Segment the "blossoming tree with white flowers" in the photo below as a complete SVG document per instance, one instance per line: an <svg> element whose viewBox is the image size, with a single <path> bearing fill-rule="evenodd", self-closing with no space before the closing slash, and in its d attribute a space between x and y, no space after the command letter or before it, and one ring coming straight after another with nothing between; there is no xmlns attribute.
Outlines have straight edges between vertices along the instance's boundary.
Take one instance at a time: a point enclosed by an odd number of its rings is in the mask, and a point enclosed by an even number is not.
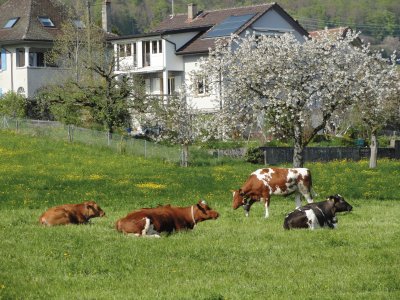
<svg viewBox="0 0 400 300"><path fill-rule="evenodd" d="M354 108L354 111L361 121L363 126L367 129L370 136L370 145L371 151L369 167L374 169L377 165L377 149L378 151L377 135L378 131L383 128L391 117L400 117L400 105L398 96L400 92L400 71L396 65L396 57L394 53L389 59L385 59L377 52L368 54L363 61L361 66L364 71L363 77L359 81L361 93L359 99ZM368 48L365 48L366 53L369 53Z"/></svg>
<svg viewBox="0 0 400 300"><path fill-rule="evenodd" d="M220 119L221 129L228 135L237 130L243 130L254 124L261 114L269 126L269 132L278 138L283 137L293 139L294 145L293 165L298 168L304 165L304 149L316 134L324 129L333 116L339 116L360 98L361 92L359 81L365 74L363 62L368 55L365 48L353 46L359 35L350 31L344 36L334 36L325 31L317 38L299 42L291 33L278 36L257 36L249 34L243 37L235 36L218 41L214 50L210 51L209 56L201 61L198 73L203 76L207 75L214 91L218 89L219 101L224 104L216 116Z"/></svg>
<svg viewBox="0 0 400 300"><path fill-rule="evenodd" d="M149 133L153 140L158 141L166 141L173 144L181 145L182 150L181 155L181 166L186 167L188 166L189 158L189 146L194 142L198 135L197 118L193 108L187 103L185 94L181 93L177 93L167 98L161 97L149 97L147 109L141 114L141 118L145 126L155 127L154 126L159 127L159 132Z"/></svg>

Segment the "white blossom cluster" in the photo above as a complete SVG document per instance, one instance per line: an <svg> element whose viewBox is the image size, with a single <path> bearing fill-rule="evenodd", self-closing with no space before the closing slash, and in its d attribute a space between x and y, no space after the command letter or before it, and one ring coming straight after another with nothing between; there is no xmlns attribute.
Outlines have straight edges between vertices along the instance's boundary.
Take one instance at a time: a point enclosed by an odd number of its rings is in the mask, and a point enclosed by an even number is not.
<svg viewBox="0 0 400 300"><path fill-rule="evenodd" d="M295 146L294 164L302 165L302 153L304 148L317 133L325 128L327 124L333 120L340 120L340 116L350 107L358 103L369 103L361 112L370 113L382 105L378 101L383 101L390 94L389 87L394 85L395 71L392 64L384 63L380 55L371 53L368 45L362 46L357 33L349 31L346 36L334 35L326 30L316 38L300 42L291 33L278 36L256 36L250 33L242 37L233 35L228 39L222 39L217 42L215 49L210 51L210 55L201 61L197 75L207 76L213 90L218 90L223 106L215 116L225 137L231 136L237 131L243 131L254 124L261 113L265 117L269 132L277 137L293 138ZM372 96L374 100L370 101L368 96Z"/></svg>

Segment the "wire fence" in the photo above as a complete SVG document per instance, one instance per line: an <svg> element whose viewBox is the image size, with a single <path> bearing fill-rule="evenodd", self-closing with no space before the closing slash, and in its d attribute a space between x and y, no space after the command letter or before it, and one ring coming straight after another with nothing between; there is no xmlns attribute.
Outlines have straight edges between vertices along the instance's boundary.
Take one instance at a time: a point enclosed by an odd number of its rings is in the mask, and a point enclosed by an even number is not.
<svg viewBox="0 0 400 300"><path fill-rule="evenodd" d="M181 160L181 148L178 146L166 146L161 144L150 142L144 139L137 139L127 134L123 135L114 133L110 136L107 132L67 125L54 121L34 120L8 117L3 115L0 120L0 129L12 130L22 134L25 134L37 137L47 137L67 141L73 143L77 142L100 147L107 147L112 149L121 154L129 154L146 158L155 158L174 163L179 163Z"/></svg>

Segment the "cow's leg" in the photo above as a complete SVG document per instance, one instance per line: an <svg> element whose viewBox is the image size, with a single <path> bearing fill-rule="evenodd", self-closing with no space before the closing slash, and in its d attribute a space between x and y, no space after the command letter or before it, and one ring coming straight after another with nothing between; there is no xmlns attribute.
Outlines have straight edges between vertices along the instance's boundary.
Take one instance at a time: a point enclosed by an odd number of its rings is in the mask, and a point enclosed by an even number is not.
<svg viewBox="0 0 400 300"><path fill-rule="evenodd" d="M313 199L311 193L311 188L308 186L302 185L304 184L299 184L299 190L297 194L303 194L302 195L304 196L308 203L313 203ZM300 206L301 204L300 195L299 196ZM298 204L296 200L296 205Z"/></svg>
<svg viewBox="0 0 400 300"><path fill-rule="evenodd" d="M266 200L264 204L265 208L265 218L268 218L269 216L269 209L270 199L269 198L267 199Z"/></svg>
<svg viewBox="0 0 400 300"><path fill-rule="evenodd" d="M265 218L268 218L269 216L269 212L270 198L270 194L265 192L264 192L262 197L264 201L265 213Z"/></svg>
<svg viewBox="0 0 400 300"><path fill-rule="evenodd" d="M251 207L254 203L256 200L251 199L253 198L248 198L246 199L246 203L247 204L243 205L243 208L245 212L245 216L247 217L249 216L249 212Z"/></svg>
<svg viewBox="0 0 400 300"><path fill-rule="evenodd" d="M295 200L296 208L302 207L301 206L301 195L298 191L295 195Z"/></svg>
<svg viewBox="0 0 400 300"><path fill-rule="evenodd" d="M262 197L260 198L262 198L264 202L265 212L265 218L268 218L269 216L269 209L270 199L270 195L269 191L265 189L262 193Z"/></svg>
<svg viewBox="0 0 400 300"><path fill-rule="evenodd" d="M303 195L307 201L309 203L313 203L313 199L312 198L311 193L304 193Z"/></svg>
<svg viewBox="0 0 400 300"><path fill-rule="evenodd" d="M154 225L152 224L150 219L149 218L145 218L145 225L142 231L142 236L150 237L154 237L159 238L160 236L158 232L154 229Z"/></svg>

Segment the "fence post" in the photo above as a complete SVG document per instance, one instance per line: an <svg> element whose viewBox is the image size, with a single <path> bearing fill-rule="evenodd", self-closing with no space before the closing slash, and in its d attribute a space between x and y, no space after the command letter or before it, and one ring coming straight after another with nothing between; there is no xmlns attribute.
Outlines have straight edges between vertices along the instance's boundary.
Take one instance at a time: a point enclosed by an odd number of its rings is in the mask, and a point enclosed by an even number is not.
<svg viewBox="0 0 400 300"><path fill-rule="evenodd" d="M73 132L74 128L73 125L69 124L68 127L68 136L69 142L73 142Z"/></svg>
<svg viewBox="0 0 400 300"><path fill-rule="evenodd" d="M267 165L267 153L265 147L263 152L264 156L264 165Z"/></svg>
<svg viewBox="0 0 400 300"><path fill-rule="evenodd" d="M144 157L147 158L147 142L145 138L144 143Z"/></svg>
<svg viewBox="0 0 400 300"><path fill-rule="evenodd" d="M400 159L400 140L397 140L393 143L395 143L394 147L395 151L394 157L396 158L394 159Z"/></svg>

